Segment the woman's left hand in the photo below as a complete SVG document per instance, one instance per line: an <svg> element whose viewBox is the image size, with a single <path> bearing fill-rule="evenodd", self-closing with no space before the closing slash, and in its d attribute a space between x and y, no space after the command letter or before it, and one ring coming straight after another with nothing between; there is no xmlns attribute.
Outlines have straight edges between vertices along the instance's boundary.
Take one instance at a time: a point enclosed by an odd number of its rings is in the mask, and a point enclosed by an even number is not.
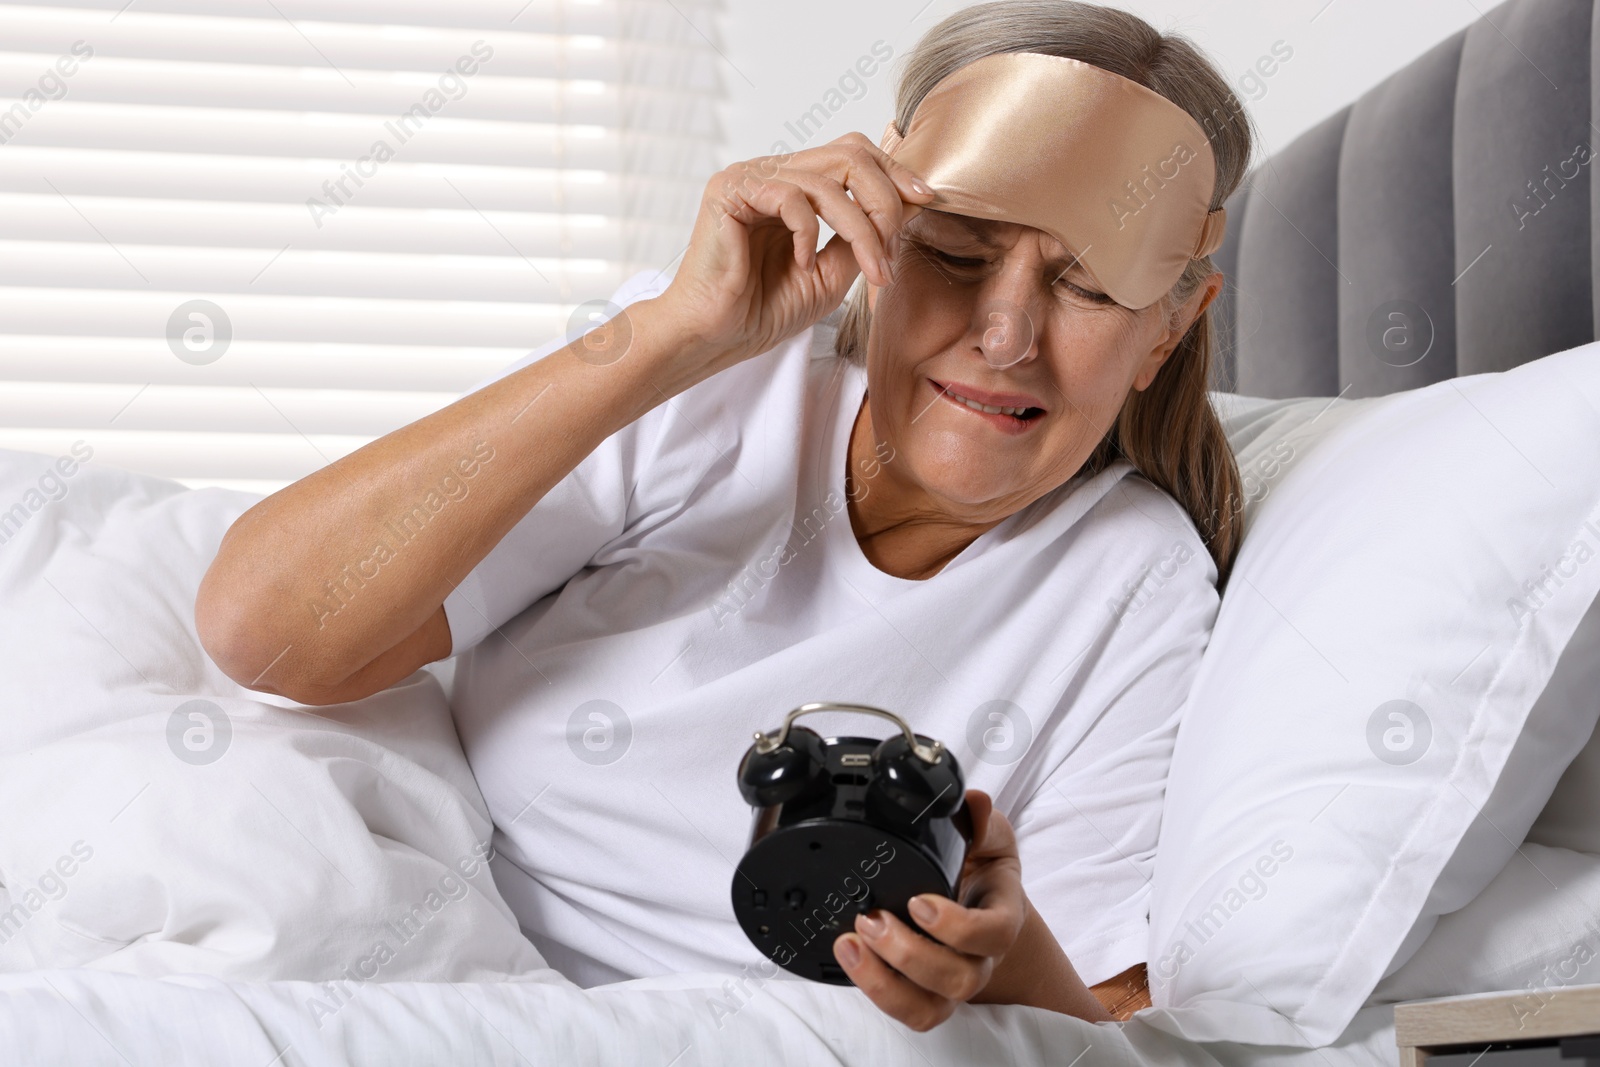
<svg viewBox="0 0 1600 1067"><path fill-rule="evenodd" d="M994 811L991 798L985 792L970 790L965 794L974 832L960 881L961 903L932 894L919 895L910 901L909 910L926 937L883 908L857 917L855 932L841 935L834 941L834 955L849 977L882 1011L915 1030L926 1031L948 1019L959 1004L978 997L1016 944L1028 911L1022 884L1016 834L1004 815Z"/></svg>

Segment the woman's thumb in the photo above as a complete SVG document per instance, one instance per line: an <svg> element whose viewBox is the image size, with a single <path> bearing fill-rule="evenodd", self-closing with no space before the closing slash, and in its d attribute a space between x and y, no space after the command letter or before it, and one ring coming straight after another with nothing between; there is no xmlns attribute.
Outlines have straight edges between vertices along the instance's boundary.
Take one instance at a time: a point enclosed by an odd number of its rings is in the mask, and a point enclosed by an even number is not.
<svg viewBox="0 0 1600 1067"><path fill-rule="evenodd" d="M835 233L826 243L821 251L817 254L816 267L822 278L825 288L830 295L836 294L840 300L861 271L853 249L848 240L841 235Z"/></svg>

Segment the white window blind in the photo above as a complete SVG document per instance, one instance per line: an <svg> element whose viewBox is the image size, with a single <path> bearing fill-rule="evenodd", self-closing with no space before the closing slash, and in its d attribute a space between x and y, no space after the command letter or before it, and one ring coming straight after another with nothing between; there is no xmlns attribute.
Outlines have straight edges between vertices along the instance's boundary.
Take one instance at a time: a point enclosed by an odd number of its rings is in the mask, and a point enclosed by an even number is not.
<svg viewBox="0 0 1600 1067"><path fill-rule="evenodd" d="M686 245L702 187L718 165L722 84L715 47L717 0L131 0L0 5L0 446L61 455L82 438L98 460L200 485L226 485L269 492L443 405L493 371L568 330L569 316L640 269L668 267Z"/></svg>

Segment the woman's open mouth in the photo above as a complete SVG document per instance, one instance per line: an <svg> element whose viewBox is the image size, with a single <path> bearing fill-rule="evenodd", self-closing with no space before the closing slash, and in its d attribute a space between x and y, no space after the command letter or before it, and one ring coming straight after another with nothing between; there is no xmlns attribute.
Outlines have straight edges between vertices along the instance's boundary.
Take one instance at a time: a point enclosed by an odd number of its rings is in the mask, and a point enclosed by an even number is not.
<svg viewBox="0 0 1600 1067"><path fill-rule="evenodd" d="M982 399L975 399L962 393L963 388L960 384L940 382L930 378L926 380L945 402L953 405L968 413L984 420L999 431L1012 435L1019 435L1027 432L1045 413L1044 408L1024 403L1007 405L984 403Z"/></svg>

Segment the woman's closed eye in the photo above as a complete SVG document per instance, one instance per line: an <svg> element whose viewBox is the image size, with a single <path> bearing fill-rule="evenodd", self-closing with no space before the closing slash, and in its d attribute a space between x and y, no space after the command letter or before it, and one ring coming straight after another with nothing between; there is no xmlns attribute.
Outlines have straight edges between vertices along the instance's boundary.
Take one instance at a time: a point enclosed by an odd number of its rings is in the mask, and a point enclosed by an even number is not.
<svg viewBox="0 0 1600 1067"><path fill-rule="evenodd" d="M983 265L985 261L981 259L955 256L937 249L929 247L930 251L941 261L953 267L960 269L969 269Z"/></svg>
<svg viewBox="0 0 1600 1067"><path fill-rule="evenodd" d="M1082 298L1097 304L1110 304L1114 303L1113 299L1107 294L1089 289L1064 280L1058 280L1057 284L1066 288Z"/></svg>
<svg viewBox="0 0 1600 1067"><path fill-rule="evenodd" d="M973 270L985 265L987 261L981 258L959 257L927 245L922 246L944 265L959 271ZM1068 281L1063 278L1057 278L1056 285L1090 302L1108 304L1113 302L1109 295L1089 289Z"/></svg>

